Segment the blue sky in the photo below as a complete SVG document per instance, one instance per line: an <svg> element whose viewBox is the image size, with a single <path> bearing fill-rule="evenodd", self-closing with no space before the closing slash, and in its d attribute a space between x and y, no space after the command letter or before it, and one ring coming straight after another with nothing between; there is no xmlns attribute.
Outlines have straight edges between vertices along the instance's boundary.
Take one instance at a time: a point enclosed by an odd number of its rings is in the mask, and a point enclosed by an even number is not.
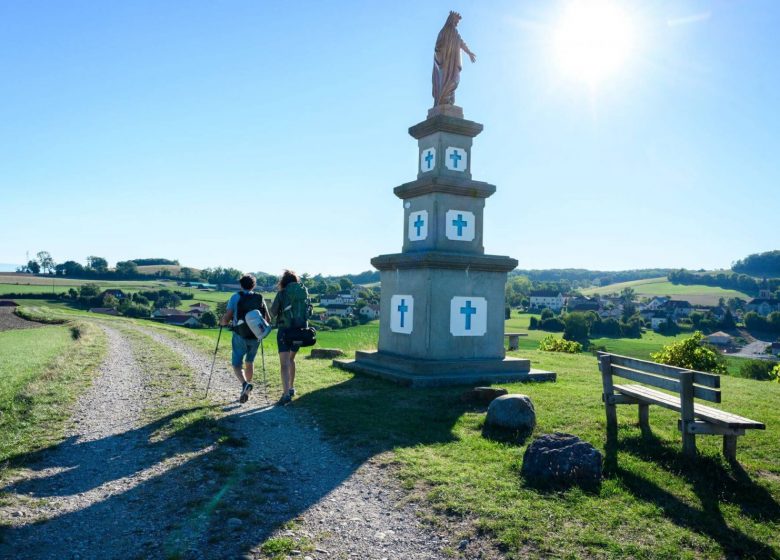
<svg viewBox="0 0 780 560"><path fill-rule="evenodd" d="M476 65L465 61L456 100L468 118L485 124L471 155L474 178L496 184L499 191L486 202L485 251L517 257L521 268L578 267L596 269L663 267L717 268L751 253L780 248L778 188L780 184L780 3L772 1L668 0L619 3L633 28L634 49L618 69L595 86L566 76L553 54L552 39L569 1L290 2L222 1L49 2L0 0L0 262L22 263L26 251L49 250L57 262L99 254L111 261L162 255L196 267L221 265L276 273L284 267L334 274L367 270L371 256L400 251L404 226L402 205L391 189L416 177L417 148L406 129L424 118L431 103L430 78L433 44L450 8L463 13L460 33L478 57Z"/></svg>

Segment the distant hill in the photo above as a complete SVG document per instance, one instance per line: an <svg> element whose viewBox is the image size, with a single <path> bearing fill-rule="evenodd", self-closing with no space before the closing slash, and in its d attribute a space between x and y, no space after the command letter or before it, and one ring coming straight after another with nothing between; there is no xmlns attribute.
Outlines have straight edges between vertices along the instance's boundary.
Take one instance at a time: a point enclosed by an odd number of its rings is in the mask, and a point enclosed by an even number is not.
<svg viewBox="0 0 780 560"><path fill-rule="evenodd" d="M732 270L736 272L758 277L776 278L780 278L780 250L774 250L758 254L753 254L743 259L737 261L732 265Z"/></svg>
<svg viewBox="0 0 780 560"><path fill-rule="evenodd" d="M660 296L667 296L675 300L684 300L696 305L716 306L721 297L726 299L738 297L744 300L752 299L748 294L734 289L724 289L719 287L702 285L672 284L666 277L654 278L613 284L606 286L581 290L584 295L597 295L618 294L625 288L632 288L638 298Z"/></svg>
<svg viewBox="0 0 780 560"><path fill-rule="evenodd" d="M626 282L645 279L663 277L670 273L673 269L642 269L619 271L602 271L571 268L573 269L533 269L529 270L519 269L512 271L510 275L520 275L528 277L532 282L569 282L574 288L584 288L594 286L604 286L620 282Z"/></svg>

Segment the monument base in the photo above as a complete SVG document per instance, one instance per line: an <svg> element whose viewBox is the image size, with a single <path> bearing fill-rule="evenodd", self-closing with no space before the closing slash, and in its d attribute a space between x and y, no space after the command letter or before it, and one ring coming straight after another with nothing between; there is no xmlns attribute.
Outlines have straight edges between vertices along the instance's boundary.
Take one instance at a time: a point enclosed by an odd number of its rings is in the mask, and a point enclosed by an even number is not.
<svg viewBox="0 0 780 560"><path fill-rule="evenodd" d="M333 365L347 371L373 376L392 381L400 384L419 387L490 384L529 381L556 381L556 373L531 369L529 360L509 357L500 359L421 360L408 358L384 352L369 352L357 351L355 360L334 360Z"/></svg>

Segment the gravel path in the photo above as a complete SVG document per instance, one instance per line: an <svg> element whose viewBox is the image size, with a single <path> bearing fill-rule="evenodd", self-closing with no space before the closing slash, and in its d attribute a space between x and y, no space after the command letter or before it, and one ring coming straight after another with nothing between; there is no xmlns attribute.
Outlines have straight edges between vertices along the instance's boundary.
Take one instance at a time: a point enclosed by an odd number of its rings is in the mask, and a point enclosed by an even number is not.
<svg viewBox="0 0 780 560"><path fill-rule="evenodd" d="M218 430L158 439L154 433L170 419L164 418L149 424L142 420L145 403L162 397L156 392L155 371L122 331L99 322L109 338L108 355L92 388L79 400L66 441L27 460L30 468L0 488L12 499L0 502L0 521L13 525L0 535L0 558L266 558L260 547L268 538L286 539L301 549L290 553L301 558L420 559L452 558L442 548L454 546L449 537L420 525L414 502L408 502L392 476L375 461L357 464L324 441L315 422L298 408L267 406L258 389L246 405L236 404L239 384L225 364L218 364L211 384L214 401L223 403L216 425L222 433L228 433L233 446L217 443ZM205 388L211 359L178 340L129 323L121 328L133 328L176 352L198 381ZM268 370L278 376L278 363Z"/></svg>
<svg viewBox="0 0 780 560"><path fill-rule="evenodd" d="M228 406L225 412L234 429L247 443L240 453L245 463L266 466L259 471L264 475L250 482L255 490L271 483L277 498L255 509L256 521L265 520L265 527L247 540L248 544L260 542L269 536L285 537L311 542L314 549L302 555L311 558L406 559L412 560L451 558L442 552L442 547L450 545L446 538L422 527L418 521L414 504L405 503L405 495L392 477L372 461L359 466L339 453L323 440L315 423L294 407L267 407L259 389L245 406ZM202 372L201 382L205 385L211 363L209 359L178 340L144 329L155 340L176 350L194 372ZM224 401L234 400L240 387L229 367L220 363L215 369L211 384L213 392ZM263 558L258 546L249 546L245 556L251 558ZM260 361L258 357L254 383L260 390ZM291 528L274 528L292 519L296 521ZM278 364L269 369L269 375L278 375Z"/></svg>

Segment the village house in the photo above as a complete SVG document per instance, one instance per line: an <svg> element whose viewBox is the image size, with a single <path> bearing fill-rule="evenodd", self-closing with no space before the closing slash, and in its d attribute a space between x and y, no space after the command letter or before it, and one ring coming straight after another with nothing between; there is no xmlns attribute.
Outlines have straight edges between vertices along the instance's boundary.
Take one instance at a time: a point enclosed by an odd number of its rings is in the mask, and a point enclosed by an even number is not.
<svg viewBox="0 0 780 560"><path fill-rule="evenodd" d="M115 316L119 316L120 314L116 309L112 308L90 308L88 312Z"/></svg>
<svg viewBox="0 0 780 560"><path fill-rule="evenodd" d="M572 297L567 299L567 310L570 312L582 312L593 311L598 312L600 308L599 302L597 299L585 297Z"/></svg>
<svg viewBox="0 0 780 560"><path fill-rule="evenodd" d="M660 312L656 312L650 319L651 327L655 332L663 325L667 323L669 319L664 313Z"/></svg>
<svg viewBox="0 0 780 560"><path fill-rule="evenodd" d="M684 317L688 317L693 312L693 308L689 302L682 300L669 300L663 305L662 310L671 316L672 320L677 321Z"/></svg>
<svg viewBox="0 0 780 560"><path fill-rule="evenodd" d="M656 296L646 303L640 306L640 309L646 309L656 311L662 308L671 299L667 296Z"/></svg>
<svg viewBox="0 0 780 560"><path fill-rule="evenodd" d="M365 306L360 309L359 314L369 319L378 319L380 312L379 306L374 304L370 304Z"/></svg>
<svg viewBox="0 0 780 560"><path fill-rule="evenodd" d="M718 346L727 346L731 344L732 338L729 334L722 331L718 331L705 337L706 342Z"/></svg>
<svg viewBox="0 0 780 560"><path fill-rule="evenodd" d="M107 295L110 295L114 297L118 300L121 300L128 296L120 289L105 289L100 295L101 299Z"/></svg>
<svg viewBox="0 0 780 560"><path fill-rule="evenodd" d="M152 319L160 319L171 316L177 316L189 317L189 315L186 315L186 312L173 308L162 308L154 310L151 314Z"/></svg>
<svg viewBox="0 0 780 560"><path fill-rule="evenodd" d="M320 306L327 307L333 305L355 305L357 299L351 292L347 291L345 292L341 292L332 296L328 296L324 295L320 297Z"/></svg>
<svg viewBox="0 0 780 560"><path fill-rule="evenodd" d="M190 305L186 313L187 314L198 319L207 311L211 308L207 305L202 303L197 303L199 304L194 304Z"/></svg>
<svg viewBox="0 0 780 560"><path fill-rule="evenodd" d="M330 317L331 316L344 317L351 316L353 312L353 307L349 305L343 304L329 304L331 305L324 306L326 315Z"/></svg>
<svg viewBox="0 0 780 560"><path fill-rule="evenodd" d="M562 293L551 290L536 290L530 292L529 299L529 304L530 308L538 310L545 308L549 308L553 311L558 312L566 305L566 298Z"/></svg>
<svg viewBox="0 0 780 560"><path fill-rule="evenodd" d="M772 298L754 298L746 304L746 309L748 312L753 311L764 317L768 316L769 314L780 310L780 300Z"/></svg>

